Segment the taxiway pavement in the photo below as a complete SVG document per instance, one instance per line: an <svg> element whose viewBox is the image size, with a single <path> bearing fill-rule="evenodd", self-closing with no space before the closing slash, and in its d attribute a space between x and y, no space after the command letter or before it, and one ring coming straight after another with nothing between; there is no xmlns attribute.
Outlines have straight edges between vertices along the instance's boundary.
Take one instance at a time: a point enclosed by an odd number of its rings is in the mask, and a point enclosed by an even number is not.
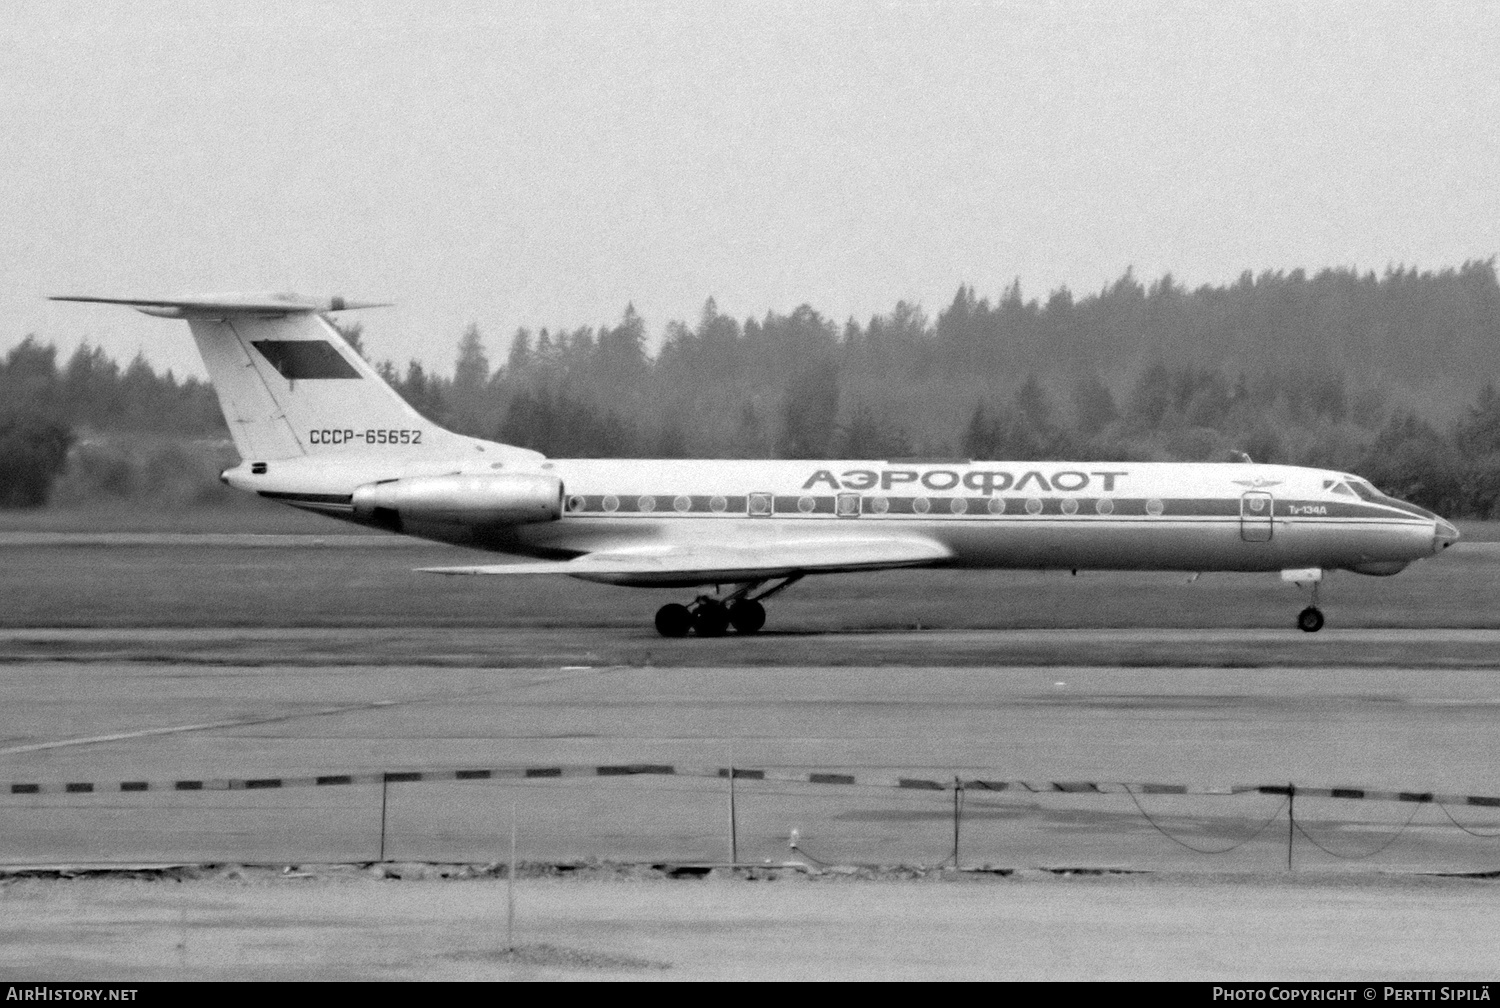
<svg viewBox="0 0 1500 1008"><path fill-rule="evenodd" d="M1500 680L1491 668L1186 668L1081 666L495 667L154 661L137 650L131 660L14 661L0 665L0 782L96 783L88 793L0 794L0 862L342 862L396 860L489 861L503 857L514 809L525 860L701 861L813 859L835 863L938 864L954 856L954 794L946 791L736 780L732 838L728 780L694 775L390 783L254 790L121 792L121 781L337 775L414 770L654 763L710 772L719 767L808 769L944 779L957 775L1028 781L1162 782L1204 786L1283 784L1500 794ZM959 817L959 861L965 865L1114 867L1218 872L1284 869L1288 839L1285 798L1275 795L1143 795L966 791ZM1472 872L1500 869L1500 809L1299 797L1292 855L1300 868Z"/></svg>

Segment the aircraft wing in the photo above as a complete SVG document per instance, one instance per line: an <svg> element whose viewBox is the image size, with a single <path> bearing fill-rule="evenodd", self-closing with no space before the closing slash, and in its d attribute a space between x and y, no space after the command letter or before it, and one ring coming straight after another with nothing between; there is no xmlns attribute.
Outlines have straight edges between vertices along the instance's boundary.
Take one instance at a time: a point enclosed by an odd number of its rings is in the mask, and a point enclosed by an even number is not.
<svg viewBox="0 0 1500 1008"><path fill-rule="evenodd" d="M423 568L419 570L434 573L500 575L557 574L621 583L677 585L757 580L811 573L834 573L939 564L950 557L950 550L939 542L915 537L869 539L831 539L795 541L753 546L706 545L682 546L655 551L595 552L564 561L540 561L474 566Z"/></svg>

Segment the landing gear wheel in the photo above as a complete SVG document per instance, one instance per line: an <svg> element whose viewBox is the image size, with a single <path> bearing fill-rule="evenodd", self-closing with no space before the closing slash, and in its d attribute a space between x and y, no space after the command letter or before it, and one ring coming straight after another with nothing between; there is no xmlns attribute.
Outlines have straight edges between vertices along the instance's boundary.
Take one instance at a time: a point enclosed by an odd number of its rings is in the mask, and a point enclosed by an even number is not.
<svg viewBox="0 0 1500 1008"><path fill-rule="evenodd" d="M764 606L759 602L754 600L743 600L734 604L728 610L728 621L739 634L751 634L760 630L764 625L766 617Z"/></svg>
<svg viewBox="0 0 1500 1008"><path fill-rule="evenodd" d="M729 614L723 604L716 601L702 603L692 614L693 630L698 636L707 637L723 636L727 631L729 623Z"/></svg>
<svg viewBox="0 0 1500 1008"><path fill-rule="evenodd" d="M660 635L667 637L682 637L687 635L694 623L693 614L683 605L674 603L662 606L655 615L655 626Z"/></svg>
<svg viewBox="0 0 1500 1008"><path fill-rule="evenodd" d="M1309 606L1300 612L1297 618L1297 625L1300 630L1310 633L1319 631L1324 626L1324 617L1320 609L1314 606Z"/></svg>

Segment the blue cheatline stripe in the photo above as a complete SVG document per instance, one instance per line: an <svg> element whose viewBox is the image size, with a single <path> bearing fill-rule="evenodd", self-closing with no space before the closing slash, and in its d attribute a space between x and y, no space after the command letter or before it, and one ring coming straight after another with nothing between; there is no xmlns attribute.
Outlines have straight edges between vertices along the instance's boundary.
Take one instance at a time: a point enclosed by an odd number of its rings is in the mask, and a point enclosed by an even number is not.
<svg viewBox="0 0 1500 1008"><path fill-rule="evenodd" d="M1119 497L997 494L991 497L941 494L903 496L875 493L843 495L858 502L859 511L839 512L836 494L771 494L774 516L815 518L908 516L919 519L1012 519L1060 518L1079 520L1163 519L1172 520L1266 520L1268 514L1242 513L1239 498L1125 498ZM747 516L748 495L659 494L581 494L568 497L565 512L578 516L655 517L666 518L686 516L740 518ZM1409 522L1429 520L1406 512L1396 514L1390 507L1319 500L1276 499L1273 517L1303 521ZM308 502L335 502L334 495L262 494L266 496L296 497Z"/></svg>
<svg viewBox="0 0 1500 1008"><path fill-rule="evenodd" d="M2 793L14 796L64 795L81 796L109 792L120 793L249 790L403 783L490 781L639 776L672 776L739 779L754 781L941 791L961 789L992 792L1015 791L1038 794L1236 795L1255 794L1418 803L1457 804L1500 809L1500 797L1345 787L1310 787L1282 784L1246 785L1193 785L1177 783L1093 781L1030 781L946 774L936 777L916 777L877 773L854 773L812 770L798 771L733 767L687 767L670 764L628 763L384 771L285 777L180 779L161 781L78 782L10 782Z"/></svg>

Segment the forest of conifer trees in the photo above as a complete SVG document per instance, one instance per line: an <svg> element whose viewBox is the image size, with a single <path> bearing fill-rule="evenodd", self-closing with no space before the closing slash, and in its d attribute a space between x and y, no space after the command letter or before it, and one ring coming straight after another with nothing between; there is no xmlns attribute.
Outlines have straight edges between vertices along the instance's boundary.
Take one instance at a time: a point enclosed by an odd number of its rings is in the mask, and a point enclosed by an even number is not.
<svg viewBox="0 0 1500 1008"><path fill-rule="evenodd" d="M695 323L669 322L653 354L645 321L630 306L614 326L517 330L497 363L476 326L462 334L451 376L418 361L377 367L415 409L454 430L540 450L555 457L874 458L921 456L1029 459L1212 460L1243 450L1259 461L1326 466L1359 472L1393 493L1453 516L1500 517L1500 290L1492 260L1434 272L1392 268L1381 275L1336 269L1245 274L1231 285L1184 289L1167 276L1143 285L1130 271L1099 292L1077 297L1065 288L1029 301L1015 282L994 303L964 285L933 320L917 305L900 302L886 315L838 324L809 306L741 321L722 314L710 298ZM0 363L0 506L37 506L48 500L143 497L178 505L224 502L213 473L234 460L210 387L157 372L139 357L124 367L88 345L61 362L54 348L28 338ZM337 323L362 353L359 324Z"/></svg>

